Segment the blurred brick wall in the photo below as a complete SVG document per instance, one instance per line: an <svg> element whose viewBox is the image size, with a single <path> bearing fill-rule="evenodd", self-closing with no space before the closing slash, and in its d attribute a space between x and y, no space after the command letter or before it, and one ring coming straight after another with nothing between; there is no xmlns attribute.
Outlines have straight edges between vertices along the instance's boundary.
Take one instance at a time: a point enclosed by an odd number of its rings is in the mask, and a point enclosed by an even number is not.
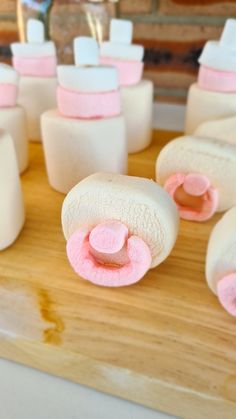
<svg viewBox="0 0 236 419"><path fill-rule="evenodd" d="M197 59L206 40L219 38L226 17L236 17L236 1L216 0L120 0L119 9L119 16L130 19L134 22L134 34L135 42L143 44L146 49L145 57L146 69L146 77L151 78L155 83L157 96L161 99L171 101L185 101L187 87L196 79L198 65ZM63 44L65 36L63 32L63 22L71 18L70 23L66 25L66 35L68 39L76 34L78 27L78 22L76 18L76 11L79 7L78 0L54 0L54 5L51 11L51 20L50 31L52 36L59 46ZM18 38L15 17L15 0L0 0L0 60L9 59L8 43ZM62 46L59 54L63 57ZM69 51L69 60L71 60L71 51Z"/></svg>

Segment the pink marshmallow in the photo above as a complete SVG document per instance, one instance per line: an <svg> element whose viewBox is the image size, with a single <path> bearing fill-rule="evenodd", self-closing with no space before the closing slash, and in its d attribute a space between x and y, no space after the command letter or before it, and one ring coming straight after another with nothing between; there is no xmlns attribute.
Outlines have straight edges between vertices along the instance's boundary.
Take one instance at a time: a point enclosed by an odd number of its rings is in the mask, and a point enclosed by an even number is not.
<svg viewBox="0 0 236 419"><path fill-rule="evenodd" d="M98 252L104 253L108 253L110 254L118 252L122 249L127 239L128 235L128 229L125 225L120 222L116 221L107 221L109 222L102 223L95 227L91 232L89 238L89 242L92 247Z"/></svg>
<svg viewBox="0 0 236 419"><path fill-rule="evenodd" d="M176 173L168 178L164 186L165 190L169 193L175 202L179 211L180 217L186 220L201 221L205 221L211 218L216 211L218 206L218 190L210 186L210 182L204 175L192 173L190 174ZM182 186L187 194L194 196L202 196L202 204L201 209L196 209L186 206L180 205L176 200L175 196L177 189Z"/></svg>
<svg viewBox="0 0 236 419"><path fill-rule="evenodd" d="M57 100L59 112L64 116L74 118L88 119L92 118L96 118L111 117L119 115L121 112L121 106L120 93L118 90L110 92L98 93L82 93L65 89L58 85L57 92Z"/></svg>
<svg viewBox="0 0 236 419"><path fill-rule="evenodd" d="M100 64L104 65L113 66L117 68L118 72L119 82L120 86L126 86L138 84L141 81L143 72L144 64L143 62L137 61L125 61L112 58L108 57L101 56L100 59Z"/></svg>
<svg viewBox="0 0 236 419"><path fill-rule="evenodd" d="M0 84L0 108L14 107L16 106L17 98L17 91L18 89L16 85L12 84Z"/></svg>
<svg viewBox="0 0 236 419"><path fill-rule="evenodd" d="M220 280L217 284L217 294L220 302L226 311L231 315L236 317L236 273L232 273L228 275L227 275Z"/></svg>
<svg viewBox="0 0 236 419"><path fill-rule="evenodd" d="M36 58L31 58L19 57L13 56L12 63L13 61L13 66L18 73L22 76L43 77L56 77L56 71L57 61L55 56L44 57Z"/></svg>
<svg viewBox="0 0 236 419"><path fill-rule="evenodd" d="M198 85L201 89L217 92L227 92L236 93L236 72L231 72L221 71L209 68L204 66L200 66L198 77Z"/></svg>
<svg viewBox="0 0 236 419"><path fill-rule="evenodd" d="M95 232L94 238L91 229L85 228L77 230L70 238L67 243L67 254L71 265L76 273L85 279L97 285L112 287L126 286L138 282L145 274L151 266L151 254L148 246L143 240L136 236L131 236L125 243L126 248L121 249L121 256L116 252L124 242L126 234L126 230L121 228L120 223L116 226L114 221L106 226L105 231L106 240L101 242L103 247L105 242L106 253L104 253L105 258L109 253L109 258L106 264L101 263L102 258L97 259L94 255L93 249L91 248L90 239L92 233L91 242L100 249L99 241L96 237L100 228L103 235L104 229L104 223L94 228ZM114 227L111 243L111 249L109 249L108 229L112 229L112 224ZM117 230L119 238L117 241L113 239ZM115 266L118 260L123 261L123 265ZM113 261L111 255L113 250L115 250ZM124 258L124 251L126 255Z"/></svg>

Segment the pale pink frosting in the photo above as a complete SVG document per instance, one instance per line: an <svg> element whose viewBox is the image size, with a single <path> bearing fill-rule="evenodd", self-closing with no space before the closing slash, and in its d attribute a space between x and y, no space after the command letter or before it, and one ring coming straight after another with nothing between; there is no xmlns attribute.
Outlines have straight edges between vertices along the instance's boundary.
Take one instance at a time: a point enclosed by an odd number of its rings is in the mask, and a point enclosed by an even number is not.
<svg viewBox="0 0 236 419"><path fill-rule="evenodd" d="M71 265L76 273L85 279L97 285L112 287L126 286L137 282L143 277L150 267L152 258L149 247L143 240L136 236L128 237L128 230L121 222L111 221L113 222L103 223L91 230L88 228L82 228L76 231L70 238L67 243L67 255Z"/></svg>
<svg viewBox="0 0 236 419"><path fill-rule="evenodd" d="M231 273L222 278L217 284L217 294L220 302L227 312L233 316L236 316L236 273Z"/></svg>
<svg viewBox="0 0 236 419"><path fill-rule="evenodd" d="M0 107L3 108L8 107L12 107L16 106L17 98L17 89L18 91L17 85L11 84L6 84L2 83L1 85L0 83Z"/></svg>
<svg viewBox="0 0 236 419"><path fill-rule="evenodd" d="M64 116L74 118L89 119L93 118L97 118L110 117L118 115L121 113L121 107L120 92L117 90L111 92L97 93L82 93L66 89L58 85L57 92L57 100L59 112Z"/></svg>
<svg viewBox="0 0 236 419"><path fill-rule="evenodd" d="M13 66L18 73L22 76L43 77L56 77L56 71L57 61L55 56L44 57L36 58L31 58L19 57L13 56L12 63L13 61Z"/></svg>
<svg viewBox="0 0 236 419"><path fill-rule="evenodd" d="M139 61L125 61L112 58L108 57L101 56L100 59L100 64L104 65L113 66L117 68L118 72L119 82L120 86L126 86L138 84L141 81L143 72L144 63Z"/></svg>
<svg viewBox="0 0 236 419"><path fill-rule="evenodd" d="M210 185L210 183L207 177L203 175L194 173L186 174L180 173L176 173L168 178L164 186L165 190L169 193L175 202L179 211L180 217L183 219L197 221L205 221L211 218L216 211L218 206L218 191ZM202 204L201 209L195 208L190 207L181 205L176 199L176 193L179 187L183 187L184 191L188 194L194 197L202 197Z"/></svg>
<svg viewBox="0 0 236 419"><path fill-rule="evenodd" d="M218 92L227 92L236 93L236 72L231 72L221 71L209 68L201 65L199 69L198 78L198 83L199 87L205 90L213 91Z"/></svg>

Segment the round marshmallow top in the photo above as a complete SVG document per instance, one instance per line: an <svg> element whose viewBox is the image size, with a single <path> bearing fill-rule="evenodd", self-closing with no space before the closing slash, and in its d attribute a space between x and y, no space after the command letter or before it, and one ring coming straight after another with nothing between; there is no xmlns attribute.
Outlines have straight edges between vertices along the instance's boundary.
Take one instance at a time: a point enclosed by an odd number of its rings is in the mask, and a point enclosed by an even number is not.
<svg viewBox="0 0 236 419"><path fill-rule="evenodd" d="M98 66L99 64L99 49L97 41L94 38L90 37L78 37L74 39L74 56L75 64L78 66Z"/></svg>
<svg viewBox="0 0 236 419"><path fill-rule="evenodd" d="M83 67L78 67L70 65L58 65L57 70L59 85L66 89L83 93L90 92L107 92L117 90L119 86L118 76L117 71L115 68L107 66Z"/></svg>
<svg viewBox="0 0 236 419"><path fill-rule="evenodd" d="M45 35L44 24L40 21L36 19L29 19L27 22L27 39L28 43L43 43L45 40Z"/></svg>
<svg viewBox="0 0 236 419"><path fill-rule="evenodd" d="M132 44L133 30L133 25L131 21L119 19L112 19L110 26L110 40L101 44L100 52L102 57L107 57L131 61L142 61L144 54L144 48L141 46Z"/></svg>
<svg viewBox="0 0 236 419"><path fill-rule="evenodd" d="M236 19L228 19L225 24L223 32L221 36L220 41L208 41L205 45L203 49L202 53L198 60L200 64L213 69L224 71L236 71Z"/></svg>
<svg viewBox="0 0 236 419"><path fill-rule="evenodd" d="M14 68L6 64L2 63L0 63L0 84L9 84L18 85L18 81L19 77L17 72L16 72Z"/></svg>

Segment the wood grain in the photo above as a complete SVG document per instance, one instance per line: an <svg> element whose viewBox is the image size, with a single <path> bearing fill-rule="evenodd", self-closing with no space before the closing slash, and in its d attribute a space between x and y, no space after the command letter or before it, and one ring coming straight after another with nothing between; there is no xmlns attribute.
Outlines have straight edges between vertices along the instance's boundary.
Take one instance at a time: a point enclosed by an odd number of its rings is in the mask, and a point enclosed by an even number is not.
<svg viewBox="0 0 236 419"><path fill-rule="evenodd" d="M118 289L107 289L96 287L76 276L72 271L66 259L65 244L60 225L60 211L64 196L52 190L48 185L44 165L42 149L39 144L30 144L30 168L22 177L27 216L26 225L20 237L13 246L0 254L0 356L142 404L184 418L198 419L202 418L227 419L236 418L236 320L229 317L220 306L215 296L209 290L204 279L204 263L207 239L217 216L211 221L201 225L182 221L179 237L172 255L160 266L149 272L143 280L134 286ZM129 174L154 178L154 162L161 147L177 133L155 132L152 146L143 152L129 157Z"/></svg>

